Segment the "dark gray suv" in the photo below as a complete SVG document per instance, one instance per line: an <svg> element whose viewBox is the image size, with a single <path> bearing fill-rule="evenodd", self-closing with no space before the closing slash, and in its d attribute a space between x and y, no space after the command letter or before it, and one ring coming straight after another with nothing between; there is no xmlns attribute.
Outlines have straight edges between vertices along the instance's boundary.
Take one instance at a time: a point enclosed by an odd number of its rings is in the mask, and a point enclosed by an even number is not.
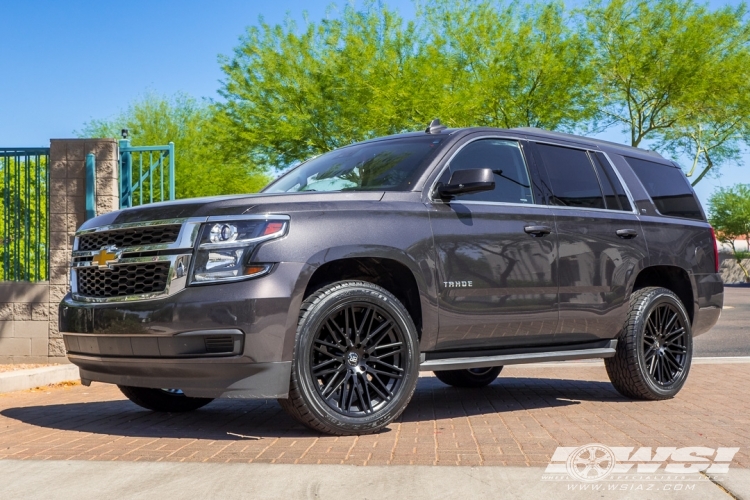
<svg viewBox="0 0 750 500"><path fill-rule="evenodd" d="M433 371L442 382L458 387L482 387L494 381L504 365L603 357L613 386L626 397L655 400L673 397L682 388L690 369L693 338L713 327L724 305L715 237L689 183L678 166L655 153L592 139L534 129L447 129L435 121L426 130L362 142L316 157L289 171L258 194L174 201L118 211L87 221L76 234L71 267L71 291L60 305L60 322L69 359L80 367L82 380L117 384L125 395L139 406L158 411L186 411L201 407L215 398L278 398L282 407L306 426L334 435L376 432L398 417L413 396L419 371Z"/></svg>

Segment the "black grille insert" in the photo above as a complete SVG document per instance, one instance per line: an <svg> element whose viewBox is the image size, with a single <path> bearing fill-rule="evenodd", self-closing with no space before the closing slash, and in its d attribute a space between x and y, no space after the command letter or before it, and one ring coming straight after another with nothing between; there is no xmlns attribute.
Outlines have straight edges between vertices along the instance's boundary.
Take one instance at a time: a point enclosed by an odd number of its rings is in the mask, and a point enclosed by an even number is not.
<svg viewBox="0 0 750 500"><path fill-rule="evenodd" d="M117 297L164 291L166 288L170 264L169 262L139 263L119 265L112 268L85 267L77 268L77 281L78 289L77 293L84 296L105 298L112 297Z"/></svg>
<svg viewBox="0 0 750 500"><path fill-rule="evenodd" d="M147 226L98 232L86 234L79 236L78 246L78 250L83 251L97 250L107 246L113 245L119 248L157 244L168 243L172 243L176 241L182 225L176 224L169 225Z"/></svg>

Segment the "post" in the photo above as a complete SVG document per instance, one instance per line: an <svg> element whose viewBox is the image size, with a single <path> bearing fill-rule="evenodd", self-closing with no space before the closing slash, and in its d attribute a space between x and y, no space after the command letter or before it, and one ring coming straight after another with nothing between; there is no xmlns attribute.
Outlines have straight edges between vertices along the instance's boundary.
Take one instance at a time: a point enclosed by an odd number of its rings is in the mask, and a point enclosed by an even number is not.
<svg viewBox="0 0 750 500"><path fill-rule="evenodd" d="M120 208L127 208L132 206L132 156L129 150L130 146L130 141L126 139L119 141L120 157Z"/></svg>
<svg viewBox="0 0 750 500"><path fill-rule="evenodd" d="M86 157L85 207L85 219L88 220L96 216L96 158L94 153L88 153Z"/></svg>
<svg viewBox="0 0 750 500"><path fill-rule="evenodd" d="M169 200L175 200L175 150L173 142L169 142Z"/></svg>

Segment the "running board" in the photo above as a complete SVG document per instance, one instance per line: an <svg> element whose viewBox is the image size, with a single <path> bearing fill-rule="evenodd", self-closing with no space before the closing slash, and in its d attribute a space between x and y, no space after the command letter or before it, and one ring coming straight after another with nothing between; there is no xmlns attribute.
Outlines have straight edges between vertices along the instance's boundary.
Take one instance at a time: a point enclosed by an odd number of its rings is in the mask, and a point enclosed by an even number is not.
<svg viewBox="0 0 750 500"><path fill-rule="evenodd" d="M515 354L438 359L422 361L420 365L420 371L434 371L481 368L531 363L589 359L614 357L616 350L617 340L610 340L607 346L603 347L575 350L540 352L521 354Z"/></svg>

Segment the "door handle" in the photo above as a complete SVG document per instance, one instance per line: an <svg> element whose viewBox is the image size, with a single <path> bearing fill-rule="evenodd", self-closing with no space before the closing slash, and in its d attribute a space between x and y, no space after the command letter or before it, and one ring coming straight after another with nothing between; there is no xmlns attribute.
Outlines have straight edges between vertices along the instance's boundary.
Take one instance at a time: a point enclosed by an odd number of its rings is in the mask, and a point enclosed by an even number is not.
<svg viewBox="0 0 750 500"><path fill-rule="evenodd" d="M530 225L524 227L524 231L534 237L542 237L551 233L551 228L547 226Z"/></svg>
<svg viewBox="0 0 750 500"><path fill-rule="evenodd" d="M633 229L621 229L616 231L617 236L624 239L631 239L636 237L637 235L637 231Z"/></svg>

